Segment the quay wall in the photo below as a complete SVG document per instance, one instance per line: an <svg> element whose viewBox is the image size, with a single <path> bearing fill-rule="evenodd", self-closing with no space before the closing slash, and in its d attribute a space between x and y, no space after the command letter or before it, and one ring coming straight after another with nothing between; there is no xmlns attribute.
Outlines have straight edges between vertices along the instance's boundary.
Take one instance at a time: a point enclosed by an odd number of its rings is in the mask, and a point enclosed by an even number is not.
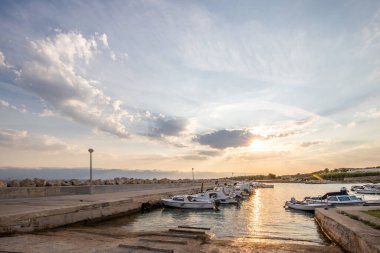
<svg viewBox="0 0 380 253"><path fill-rule="evenodd" d="M22 233L39 231L76 223L97 220L101 220L113 218L142 211L142 204L148 202L153 205L158 203L161 199L170 196L168 195L185 194L192 194L199 190L198 188L178 189L173 188L165 191L163 190L159 193L154 193L143 195L130 197L120 198L116 196L112 199L112 194L118 195L115 193L111 193L109 200L94 201L87 199L79 201L75 204L70 204L54 208L49 208L36 211L31 211L24 213L12 213L0 215L0 235L6 235L16 233ZM48 199L53 199L58 197L51 197Z"/></svg>
<svg viewBox="0 0 380 253"><path fill-rule="evenodd" d="M63 186L41 187L14 187L0 188L0 199L30 198L41 197L63 196L70 195L96 194L117 192L126 191L152 190L157 189L162 189L184 187L193 185L190 183L166 183L164 184L134 184L112 185L104 185L82 186ZM194 186L200 187L199 183Z"/></svg>
<svg viewBox="0 0 380 253"><path fill-rule="evenodd" d="M372 232L373 229L361 223L346 216L341 213L338 208L330 208L327 210L320 208L315 209L315 218L322 230L327 236L341 247L347 252L358 253L380 253L380 248L378 242L379 236L378 231Z"/></svg>

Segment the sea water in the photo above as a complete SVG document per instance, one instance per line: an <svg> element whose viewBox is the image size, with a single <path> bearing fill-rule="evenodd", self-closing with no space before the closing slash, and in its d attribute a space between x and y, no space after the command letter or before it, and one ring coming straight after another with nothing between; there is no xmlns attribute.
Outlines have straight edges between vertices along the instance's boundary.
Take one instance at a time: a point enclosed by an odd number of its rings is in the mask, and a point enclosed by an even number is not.
<svg viewBox="0 0 380 253"><path fill-rule="evenodd" d="M204 227L209 227L216 238L223 238L263 242L282 242L312 244L328 244L330 243L320 230L314 218L314 214L306 212L293 210L284 208L284 203L292 197L301 200L306 196L320 196L328 192L335 191L339 191L341 187L351 188L352 184L311 184L289 183L276 183L273 188L266 188L256 189L249 199L243 201L238 205L220 205L219 211L209 210L197 210L164 208L154 210L148 213L132 215L96 224L96 225L105 229L112 229L112 227L118 227L130 232L153 231L161 231L176 227L180 225ZM380 196L364 196L366 200L380 198ZM362 197L364 195L356 195Z"/></svg>

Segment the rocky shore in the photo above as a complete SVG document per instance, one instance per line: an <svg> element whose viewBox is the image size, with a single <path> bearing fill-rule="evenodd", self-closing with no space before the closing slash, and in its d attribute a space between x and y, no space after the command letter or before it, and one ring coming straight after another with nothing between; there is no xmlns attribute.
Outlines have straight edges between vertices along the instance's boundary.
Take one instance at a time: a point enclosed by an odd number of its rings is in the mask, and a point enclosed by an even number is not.
<svg viewBox="0 0 380 253"><path fill-rule="evenodd" d="M0 188L13 187L42 187L65 186L86 186L90 185L90 180L70 179L72 180L47 180L39 178L35 178L33 179L16 180L2 181L0 179ZM173 180L165 178L161 179L143 179L120 177L112 179L107 179L103 180L101 179L97 179L92 181L92 185L113 185L136 184L157 184L180 183L190 183L193 181L189 179L183 179ZM195 183L209 182L212 180L196 180Z"/></svg>

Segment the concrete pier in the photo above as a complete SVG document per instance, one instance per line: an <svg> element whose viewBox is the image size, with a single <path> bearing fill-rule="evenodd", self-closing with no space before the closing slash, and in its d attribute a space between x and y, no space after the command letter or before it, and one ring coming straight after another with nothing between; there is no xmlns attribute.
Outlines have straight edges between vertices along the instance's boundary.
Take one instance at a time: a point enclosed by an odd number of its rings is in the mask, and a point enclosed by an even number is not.
<svg viewBox="0 0 380 253"><path fill-rule="evenodd" d="M151 202L158 202L162 198L171 195L198 192L201 186L195 186L187 185L185 186L164 188L115 192L109 193L74 195L30 198L6 199L0 199L0 234L7 234L25 232L33 232L89 220L109 218L126 214L140 211L142 203Z"/></svg>
<svg viewBox="0 0 380 253"><path fill-rule="evenodd" d="M374 209L380 209L379 207L350 206L352 207L341 207L325 209L319 208L315 210L315 217L321 228L328 236L345 250L348 252L359 253L380 253L380 230L370 227L368 223L380 225L380 219L363 213L363 211Z"/></svg>

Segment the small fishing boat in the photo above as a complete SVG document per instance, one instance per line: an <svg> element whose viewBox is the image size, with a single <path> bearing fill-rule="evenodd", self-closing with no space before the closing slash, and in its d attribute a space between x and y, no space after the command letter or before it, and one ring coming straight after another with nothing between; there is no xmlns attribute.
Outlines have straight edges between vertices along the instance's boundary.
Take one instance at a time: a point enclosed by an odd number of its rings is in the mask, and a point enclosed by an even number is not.
<svg viewBox="0 0 380 253"><path fill-rule="evenodd" d="M226 191L224 187L215 187L214 190L208 190L208 191L192 195L191 196L197 200L203 200L214 201L215 203L222 204L237 204L238 202L236 198L235 199L235 194Z"/></svg>
<svg viewBox="0 0 380 253"><path fill-rule="evenodd" d="M215 203L214 201L197 199L193 197L190 195L179 195L168 199L162 199L163 204L166 206L178 208L189 209L212 209L216 208Z"/></svg>
<svg viewBox="0 0 380 253"><path fill-rule="evenodd" d="M365 201L358 197L354 195L334 195L336 196L331 196L327 197L325 201L333 206L339 206L356 205L364 205L365 203Z"/></svg>
<svg viewBox="0 0 380 253"><path fill-rule="evenodd" d="M376 184L372 184L374 185L365 185L361 188L360 189L356 189L356 193L363 194L380 194L380 185Z"/></svg>
<svg viewBox="0 0 380 253"><path fill-rule="evenodd" d="M328 203L333 206L357 205L364 205L365 201L358 197L354 195L350 195L348 194L348 190L344 187L342 187L339 192L329 192L323 195L324 196L314 197L305 197L304 201L322 201Z"/></svg>
<svg viewBox="0 0 380 253"><path fill-rule="evenodd" d="M365 200L364 206L380 206L380 200L367 200L366 202Z"/></svg>
<svg viewBox="0 0 380 253"><path fill-rule="evenodd" d="M286 201L284 207L286 208L290 208L292 209L305 211L314 212L315 208L324 208L329 206L332 205L324 201L309 200L299 201L297 201L293 196L290 201Z"/></svg>

